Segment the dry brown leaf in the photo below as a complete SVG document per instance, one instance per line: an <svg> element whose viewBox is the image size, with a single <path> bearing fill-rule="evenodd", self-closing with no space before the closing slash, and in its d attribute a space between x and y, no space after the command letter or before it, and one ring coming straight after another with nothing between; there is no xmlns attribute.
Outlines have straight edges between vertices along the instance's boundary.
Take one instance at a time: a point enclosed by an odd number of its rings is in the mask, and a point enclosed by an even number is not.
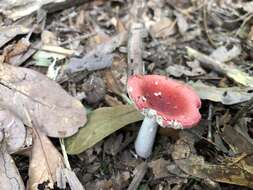
<svg viewBox="0 0 253 190"><path fill-rule="evenodd" d="M151 32L152 37L156 38L160 38L160 37L164 38L174 34L176 31L175 27L176 21L172 21L172 20L166 17L163 18L159 21L154 24L150 29L150 34Z"/></svg>
<svg viewBox="0 0 253 190"><path fill-rule="evenodd" d="M197 65L195 68L191 67L191 69L188 67L182 65L174 64L175 65L171 65L166 68L166 72L171 75L176 77L180 77L184 75L187 76L191 76L191 77L195 76L199 76L205 74L205 71L199 67Z"/></svg>
<svg viewBox="0 0 253 190"><path fill-rule="evenodd" d="M57 39L56 35L52 32L47 30L43 30L45 31L42 31L41 36L41 40L43 45L55 45L56 47L57 43Z"/></svg>
<svg viewBox="0 0 253 190"><path fill-rule="evenodd" d="M53 188L54 183L56 183L56 179L57 169L62 168L63 168L64 163L63 165L62 157L61 155L48 138L44 133L34 128L33 133L34 137L34 141L31 154L29 169L29 190L37 190L37 188L39 184L48 183L47 186L51 188Z"/></svg>
<svg viewBox="0 0 253 190"><path fill-rule="evenodd" d="M104 99L106 92L104 80L99 77L100 76L93 75L88 78L88 79L83 82L82 89L85 93L85 97L83 98L88 102L86 103L93 104L97 104L101 102Z"/></svg>
<svg viewBox="0 0 253 190"><path fill-rule="evenodd" d="M112 71L111 70L107 70L106 72L105 70L105 74L104 77L106 82L106 86L108 90L109 91L114 93L118 95L122 94L123 91L122 91L121 87L115 77Z"/></svg>
<svg viewBox="0 0 253 190"><path fill-rule="evenodd" d="M5 144L3 140L1 143L2 143L0 147L0 186L2 190L25 190L25 188L23 182L16 166L13 160L9 154L7 150L6 144Z"/></svg>
<svg viewBox="0 0 253 190"><path fill-rule="evenodd" d="M4 55L6 56L5 58L6 62L9 62L10 59L15 56L25 53L28 49L30 45L29 39L28 41L26 38L23 38L21 39L15 44L16 45L10 48L7 46L9 48L5 49L4 50Z"/></svg>
<svg viewBox="0 0 253 190"><path fill-rule="evenodd" d="M188 25L186 18L179 12L175 11L174 13L176 17L177 21L177 24L180 34L183 35L185 34L189 27L189 23Z"/></svg>
<svg viewBox="0 0 253 190"><path fill-rule="evenodd" d="M251 188L253 187L253 171L252 162L248 163L247 161L252 160L252 157L248 157L247 153L243 154L238 157L230 157L230 159L225 158L222 163L216 164L210 163L205 161L203 157L196 154L196 150L194 146L194 136L190 133L186 131L182 131L180 134L181 138L176 142L174 149L172 153L172 157L179 168L186 173L193 176L204 179L209 179L214 181L219 182L238 185L245 186ZM243 139L237 139L240 145L245 146ZM230 137L235 136L240 137L232 132L228 138L233 139Z"/></svg>
<svg viewBox="0 0 253 190"><path fill-rule="evenodd" d="M110 106L110 107L119 106L117 105L122 105L124 104L115 97L109 95L105 95L105 100L106 104Z"/></svg>
<svg viewBox="0 0 253 190"><path fill-rule="evenodd" d="M81 126L82 127L86 122L86 111L82 104L77 100L69 95L56 83L52 81L45 76L35 71L25 68L11 66L3 63L0 67L0 104L10 110L22 119L23 122L28 126L32 127L31 121L36 121L38 127L49 136L54 137L66 137L75 134Z"/></svg>
<svg viewBox="0 0 253 190"><path fill-rule="evenodd" d="M60 172L60 177L57 173L58 176L57 177L57 187L61 189L66 189L66 184L67 182L71 190L84 190L84 188L74 172L66 168L62 169L59 169L56 173Z"/></svg>
<svg viewBox="0 0 253 190"><path fill-rule="evenodd" d="M0 32L0 47L2 48L3 44L4 45L18 35L23 34L25 34L29 32L30 31L29 27L26 27L22 25L17 25L13 24L7 27L1 27Z"/></svg>
<svg viewBox="0 0 253 190"><path fill-rule="evenodd" d="M221 46L214 50L210 55L210 57L214 59L215 60L222 62L226 62L230 61L235 58L239 56L240 55L242 50L240 46L238 45L234 45L231 49L227 49L225 46Z"/></svg>
<svg viewBox="0 0 253 190"><path fill-rule="evenodd" d="M105 140L104 145L104 152L110 155L111 155L115 156L116 154L119 150L122 145L123 140L124 136L122 134L116 135L117 134L112 134L109 138Z"/></svg>
<svg viewBox="0 0 253 190"><path fill-rule="evenodd" d="M34 52L35 54L37 50L35 49L40 49L41 45L41 42L39 41L35 41L37 42L33 42L33 48L28 48L25 52L15 56L11 57L9 61L10 64L15 66L19 66L25 63L29 58L33 56Z"/></svg>
<svg viewBox="0 0 253 190"><path fill-rule="evenodd" d="M149 167L151 167L153 173L155 178L158 179L156 178L160 178L168 176L169 174L167 167L168 166L170 162L166 160L162 159L164 158L159 158L161 159L153 160L153 161L149 163Z"/></svg>
<svg viewBox="0 0 253 190"><path fill-rule="evenodd" d="M0 108L0 130L4 132L4 139L6 143L8 153L13 153L17 151L22 147L24 146L25 142L26 134L26 130L21 120L14 115L9 111L5 109Z"/></svg>
<svg viewBox="0 0 253 190"><path fill-rule="evenodd" d="M253 24L250 28L250 32L248 34L248 39L252 41L253 41Z"/></svg>

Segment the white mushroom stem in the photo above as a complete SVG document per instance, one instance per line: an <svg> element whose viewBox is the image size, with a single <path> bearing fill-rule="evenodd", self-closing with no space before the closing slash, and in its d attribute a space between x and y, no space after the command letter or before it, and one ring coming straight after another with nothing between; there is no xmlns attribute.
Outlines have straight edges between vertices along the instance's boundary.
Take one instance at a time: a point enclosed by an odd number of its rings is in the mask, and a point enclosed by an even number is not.
<svg viewBox="0 0 253 190"><path fill-rule="evenodd" d="M136 152L140 157L144 158L148 158L151 154L155 138L158 126L155 119L153 118L145 117L142 124L138 134L137 138L135 142L135 148Z"/></svg>

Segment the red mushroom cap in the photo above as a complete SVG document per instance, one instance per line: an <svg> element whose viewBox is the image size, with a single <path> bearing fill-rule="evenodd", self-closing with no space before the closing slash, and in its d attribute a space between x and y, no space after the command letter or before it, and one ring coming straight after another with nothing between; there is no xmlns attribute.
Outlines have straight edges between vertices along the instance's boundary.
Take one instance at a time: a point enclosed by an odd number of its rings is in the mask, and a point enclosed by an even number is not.
<svg viewBox="0 0 253 190"><path fill-rule="evenodd" d="M192 127L198 123L201 118L199 111L201 104L200 98L198 96L190 87L182 83L165 77L166 76L152 75L133 75L128 80L127 87L128 93L130 97L135 104L138 109L147 117L155 117L157 123L163 127L184 128L188 128Z"/></svg>

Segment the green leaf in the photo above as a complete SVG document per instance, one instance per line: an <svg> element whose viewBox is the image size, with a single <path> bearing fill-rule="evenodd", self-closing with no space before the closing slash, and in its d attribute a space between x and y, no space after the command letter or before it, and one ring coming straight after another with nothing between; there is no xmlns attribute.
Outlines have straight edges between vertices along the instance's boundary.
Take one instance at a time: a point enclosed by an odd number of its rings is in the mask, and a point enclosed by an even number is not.
<svg viewBox="0 0 253 190"><path fill-rule="evenodd" d="M121 128L127 125L138 121L143 120L143 116L135 109L133 105L119 105L121 106L109 107L105 107L97 109L91 112L88 116L88 121L86 125L82 128L81 128L77 134L65 140L66 147L68 154L78 154L82 152L91 147L109 135Z"/></svg>

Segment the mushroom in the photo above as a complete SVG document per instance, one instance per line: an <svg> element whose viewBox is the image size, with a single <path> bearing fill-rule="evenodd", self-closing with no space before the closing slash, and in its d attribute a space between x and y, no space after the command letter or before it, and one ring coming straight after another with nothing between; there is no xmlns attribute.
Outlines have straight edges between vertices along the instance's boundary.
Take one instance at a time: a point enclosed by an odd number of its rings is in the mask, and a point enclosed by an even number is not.
<svg viewBox="0 0 253 190"><path fill-rule="evenodd" d="M190 87L180 82L158 75L134 75L129 78L127 84L127 90L130 98L134 104L137 108L145 117L142 124L135 142L135 149L137 154L141 157L146 158L150 156L151 154L158 125L165 127L171 127L175 129L179 129L190 128L194 126L198 123L201 118L199 111L201 104L200 98L198 96Z"/></svg>

